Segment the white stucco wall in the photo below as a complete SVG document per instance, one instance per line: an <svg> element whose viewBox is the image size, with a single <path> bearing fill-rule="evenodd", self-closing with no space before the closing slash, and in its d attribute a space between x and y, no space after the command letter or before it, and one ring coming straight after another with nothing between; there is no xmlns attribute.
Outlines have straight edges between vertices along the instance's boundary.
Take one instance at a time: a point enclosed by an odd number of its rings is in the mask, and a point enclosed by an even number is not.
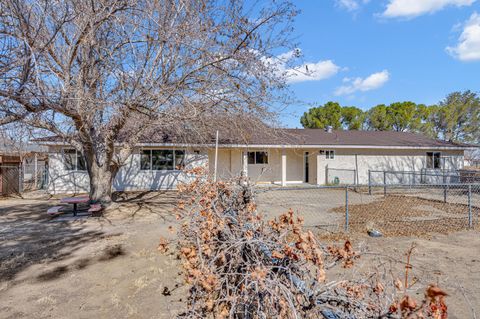
<svg viewBox="0 0 480 319"><path fill-rule="evenodd" d="M268 151L268 164L248 164L247 176L255 183L280 183L282 178L281 173L281 157L284 151L287 157L287 181L292 182L302 182L304 177L303 164L303 150L285 149L250 148L246 149L219 149L218 154L218 160L217 173L219 178L227 178L240 175L243 169L243 160L244 152L261 151ZM215 150L209 150L210 173L213 174L214 170L214 166Z"/></svg>
<svg viewBox="0 0 480 319"><path fill-rule="evenodd" d="M368 170L409 171L419 171L426 168L426 149L324 149L336 151L334 159L327 159L325 155L319 155L319 149L243 148L235 148L231 149L219 148L217 173L218 179L224 179L240 175L243 169L243 160L244 152L251 151L267 151L269 155L268 164L249 164L247 175L254 183L282 183L282 154L286 155L287 170L286 171L287 183L297 183L305 181L305 152L308 152L309 170L308 183L322 185L331 182L334 177L338 177L341 183L349 184L354 182L354 175L352 171L358 167L358 184L368 184ZM178 181L188 181L189 177L184 173L177 170L164 171L146 170L140 170L140 155L141 149L137 149L127 162L120 170L114 182L114 190L123 191L168 189L175 189ZM87 192L89 187L87 171L67 171L64 166L61 149L57 147L51 147L49 157L49 192L54 193L74 193ZM193 149L186 149L186 165L190 167L209 165L210 173L213 174L215 153L214 149L201 149L199 154L195 154ZM458 169L463 168L463 150L442 150L441 155L445 162L445 169ZM372 174L372 183L383 183L383 174Z"/></svg>
<svg viewBox="0 0 480 319"><path fill-rule="evenodd" d="M305 182L305 152L308 152L309 170L309 183L323 185L331 183L334 178L338 176L340 183L353 184L357 177L359 184L368 184L368 170L407 171L420 171L426 168L426 153L433 150L421 149L338 149L332 148L323 150L335 150L335 159L327 159L325 155L319 155L319 149L286 149L250 148L246 149L219 149L218 178L226 178L240 174L242 170L243 152L248 151L267 151L269 155L269 164L248 165L248 175L251 180L258 183L281 183L281 157L284 152L287 157L287 183ZM441 150L441 156L445 163L445 169L450 170L463 168L463 150ZM212 149L209 153L211 173L213 173L213 163L214 153ZM383 174L372 174L373 178L382 179L371 181L379 183L383 182ZM356 178L354 171L358 167L358 173ZM395 178L391 174L390 179ZM317 173L317 165L319 170Z"/></svg>
<svg viewBox="0 0 480 319"><path fill-rule="evenodd" d="M167 189L175 189L178 182L186 182L191 178L181 171L177 170L140 170L140 156L141 150L137 148L119 171L114 181L113 185L114 191L137 191ZM89 188L89 179L86 171L70 171L65 169L61 149L62 148L52 147L49 154L49 184L48 189L51 194L64 193L79 193L88 192ZM195 154L193 150L186 149L185 161L187 168L198 166L203 166L208 164L208 156L205 150L200 150L200 154ZM167 150L173 148L163 148Z"/></svg>
<svg viewBox="0 0 480 319"><path fill-rule="evenodd" d="M329 172L328 176L330 180L335 176L339 177L341 183L353 183L354 179L354 170L358 168L357 178L359 184L368 184L368 170L389 171L414 171L419 172L426 169L426 154L428 150L412 149L335 149L335 159L326 159L323 156L320 161L321 176L327 176L327 167ZM463 151L451 150L443 150L440 155L445 162L444 169L451 170L463 168ZM383 183L383 174L372 174L372 183ZM395 179L395 175L388 175L388 179ZM341 169L352 170L350 171L342 171ZM393 183L396 181L392 180L389 182Z"/></svg>

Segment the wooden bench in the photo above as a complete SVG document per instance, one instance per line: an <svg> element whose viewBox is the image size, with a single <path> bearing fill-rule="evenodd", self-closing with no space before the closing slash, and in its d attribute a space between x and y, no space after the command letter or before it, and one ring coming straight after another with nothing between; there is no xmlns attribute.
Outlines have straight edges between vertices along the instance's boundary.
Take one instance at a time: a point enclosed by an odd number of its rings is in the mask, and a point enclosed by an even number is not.
<svg viewBox="0 0 480 319"><path fill-rule="evenodd" d="M55 206L53 207L52 207L47 210L47 214L51 216L56 216L62 214L61 209L65 208L63 207L65 206Z"/></svg>

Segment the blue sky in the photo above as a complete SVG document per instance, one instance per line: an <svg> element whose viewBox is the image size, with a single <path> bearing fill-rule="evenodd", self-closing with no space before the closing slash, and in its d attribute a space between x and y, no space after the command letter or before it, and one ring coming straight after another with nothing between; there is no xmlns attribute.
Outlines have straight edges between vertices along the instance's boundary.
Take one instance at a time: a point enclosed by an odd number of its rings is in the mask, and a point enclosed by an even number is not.
<svg viewBox="0 0 480 319"><path fill-rule="evenodd" d="M451 92L458 90L480 91L480 0L303 0L294 2L301 11L295 22L295 32L302 55L296 66L305 71L308 64L308 75L300 74L295 77L295 70L287 70L291 75L291 88L299 102L288 108L282 116L282 123L289 127L300 127L299 118L312 104L322 104L330 100L337 101L343 105L352 105L367 109L378 104L409 100L419 103L434 104Z"/></svg>

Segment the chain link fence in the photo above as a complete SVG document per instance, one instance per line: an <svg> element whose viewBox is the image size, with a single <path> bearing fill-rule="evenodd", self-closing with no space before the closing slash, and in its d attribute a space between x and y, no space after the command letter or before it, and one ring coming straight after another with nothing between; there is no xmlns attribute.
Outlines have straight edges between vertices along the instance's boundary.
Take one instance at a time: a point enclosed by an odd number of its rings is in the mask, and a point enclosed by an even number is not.
<svg viewBox="0 0 480 319"><path fill-rule="evenodd" d="M44 189L46 188L48 181L48 174L46 165L41 162L36 165L36 168L34 164L23 165L23 180L22 191L30 191Z"/></svg>
<svg viewBox="0 0 480 319"><path fill-rule="evenodd" d="M383 184L394 185L402 184L405 185L428 184L432 185L439 184L456 184L461 182L461 176L460 171L454 170L428 170L424 169L420 171L399 171L377 170L368 170L368 185L379 185Z"/></svg>
<svg viewBox="0 0 480 319"><path fill-rule="evenodd" d="M4 196L20 194L24 192L45 189L48 183L48 171L46 165L29 165L8 165L2 164L0 167L0 194Z"/></svg>
<svg viewBox="0 0 480 319"><path fill-rule="evenodd" d="M367 185L283 188L259 189L257 193L257 201L259 209L267 218L276 217L290 209L304 217L304 226L315 228L319 233L330 234L350 233L365 234L373 230L377 230L385 236L420 236L432 233L447 233L466 229L479 227L480 199L480 184L439 184L437 185L386 185L371 187Z"/></svg>

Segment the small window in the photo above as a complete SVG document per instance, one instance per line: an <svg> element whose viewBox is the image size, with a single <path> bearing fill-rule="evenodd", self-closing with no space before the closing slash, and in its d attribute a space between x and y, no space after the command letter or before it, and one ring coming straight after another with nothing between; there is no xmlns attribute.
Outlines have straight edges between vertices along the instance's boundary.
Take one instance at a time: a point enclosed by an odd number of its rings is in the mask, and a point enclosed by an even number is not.
<svg viewBox="0 0 480 319"><path fill-rule="evenodd" d="M426 155L427 155L426 164L427 169L441 169L441 152L427 152Z"/></svg>
<svg viewBox="0 0 480 319"><path fill-rule="evenodd" d="M268 152L264 151L257 151L253 152L248 152L248 164L268 164Z"/></svg>
<svg viewBox="0 0 480 319"><path fill-rule="evenodd" d="M326 159L334 159L335 157L335 151L331 150L326 150L325 153Z"/></svg>
<svg viewBox="0 0 480 319"><path fill-rule="evenodd" d="M86 169L86 162L84 156L79 152L75 149L64 149L63 152L63 157L65 168L66 170L75 171L85 171Z"/></svg>
<svg viewBox="0 0 480 319"><path fill-rule="evenodd" d="M143 150L140 156L140 162L141 170L168 170L181 169L184 167L184 163L185 151L181 150Z"/></svg>

